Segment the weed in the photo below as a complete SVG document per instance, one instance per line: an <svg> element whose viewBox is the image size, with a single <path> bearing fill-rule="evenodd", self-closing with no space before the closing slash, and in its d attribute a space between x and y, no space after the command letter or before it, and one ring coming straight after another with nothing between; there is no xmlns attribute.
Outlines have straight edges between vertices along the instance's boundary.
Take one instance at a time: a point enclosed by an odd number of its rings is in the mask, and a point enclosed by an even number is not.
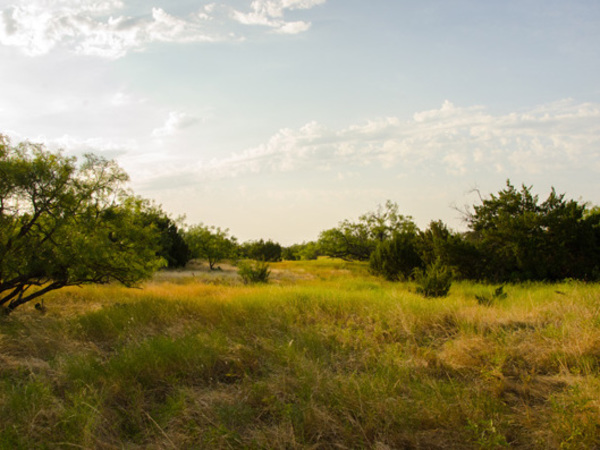
<svg viewBox="0 0 600 450"><path fill-rule="evenodd" d="M491 293L490 294L476 295L475 296L479 304L485 306L491 306L497 302L495 301L501 300L507 298L507 294L504 291L504 286L500 286Z"/></svg>
<svg viewBox="0 0 600 450"><path fill-rule="evenodd" d="M238 265L238 273L241 277L245 284L260 283L267 283L271 272L270 270L270 266L267 262L263 261L255 261L253 262L240 262Z"/></svg>

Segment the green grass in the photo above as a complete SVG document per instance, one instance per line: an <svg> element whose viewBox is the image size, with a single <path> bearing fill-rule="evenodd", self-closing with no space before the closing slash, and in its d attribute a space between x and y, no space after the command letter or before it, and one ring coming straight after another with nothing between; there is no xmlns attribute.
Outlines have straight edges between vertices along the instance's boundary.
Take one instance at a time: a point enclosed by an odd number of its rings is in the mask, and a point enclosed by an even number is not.
<svg viewBox="0 0 600 450"><path fill-rule="evenodd" d="M46 297L47 314L42 315L29 305L0 321L0 448L156 448L424 448L596 448L600 446L600 285L579 283L506 285L506 296L481 305L476 296L489 296L498 287L456 282L445 299L423 299L411 283L391 283L371 276L364 264L322 259L316 261L274 263L271 284L245 286L226 275L223 283L179 276L171 282L166 276L135 291L111 285L62 290Z"/></svg>

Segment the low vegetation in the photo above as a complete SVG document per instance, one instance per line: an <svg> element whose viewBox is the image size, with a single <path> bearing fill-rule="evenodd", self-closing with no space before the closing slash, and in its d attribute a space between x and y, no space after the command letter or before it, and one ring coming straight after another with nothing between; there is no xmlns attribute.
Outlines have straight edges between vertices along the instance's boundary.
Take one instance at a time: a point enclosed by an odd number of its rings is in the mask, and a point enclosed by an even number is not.
<svg viewBox="0 0 600 450"><path fill-rule="evenodd" d="M144 449L191 448L424 448L598 448L600 419L600 286L573 281L556 284L507 284L502 286L456 281L445 298L423 298L414 282L393 283L369 274L367 263L321 260L271 263L270 284L244 285L232 268L227 282L218 272L205 270L216 281L210 283L193 272L168 273L136 290L110 285L67 288L47 294L45 315L29 304L0 321L0 449L54 448Z"/></svg>
<svg viewBox="0 0 600 450"><path fill-rule="evenodd" d="M254 261L250 262L246 261L241 261L243 262L238 263L238 273L242 279L245 284L254 283L267 283L269 279L271 271L270 270L270 266L267 262L263 261Z"/></svg>

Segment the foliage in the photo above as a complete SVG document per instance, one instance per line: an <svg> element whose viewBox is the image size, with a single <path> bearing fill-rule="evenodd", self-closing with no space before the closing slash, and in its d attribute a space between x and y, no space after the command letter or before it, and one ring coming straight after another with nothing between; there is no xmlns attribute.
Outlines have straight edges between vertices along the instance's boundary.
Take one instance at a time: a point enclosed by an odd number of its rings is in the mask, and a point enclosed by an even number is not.
<svg viewBox="0 0 600 450"><path fill-rule="evenodd" d="M198 224L189 228L184 234L185 242L189 247L193 258L198 258L207 260L211 270L215 270L215 265L225 259L236 257L237 241L235 237L229 236L229 230L220 228L215 226L207 226L202 224Z"/></svg>
<svg viewBox="0 0 600 450"><path fill-rule="evenodd" d="M282 259L291 261L306 260L313 260L317 259L320 254L320 249L318 243L313 241L308 242L304 242L301 244L296 244L282 249Z"/></svg>
<svg viewBox="0 0 600 450"><path fill-rule="evenodd" d="M249 262L243 261L238 264L238 273L241 277L245 284L262 283L267 283L269 279L270 273L270 268L269 264L265 261L259 261Z"/></svg>
<svg viewBox="0 0 600 450"><path fill-rule="evenodd" d="M164 261L156 255L158 250L156 229L144 223L143 215L147 210L148 203L133 196L125 187L128 177L115 163L92 155L86 155L84 162L78 166L75 159L47 151L40 145L24 143L12 147L7 137L0 137L0 304L10 311L53 290L67 286L88 283L107 283L114 280L130 286L150 276Z"/></svg>
<svg viewBox="0 0 600 450"><path fill-rule="evenodd" d="M183 231L178 227L177 222L169 217L160 207L154 205L146 210L143 214L144 222L156 228L159 234L159 241L160 249L157 255L165 259L169 268L174 268L183 267L188 263L191 258L191 252L185 240Z"/></svg>
<svg viewBox="0 0 600 450"><path fill-rule="evenodd" d="M414 273L415 281L417 284L417 292L427 297L444 297L448 295L452 282L452 271L438 259L432 264L428 265L425 271L421 269L416 269Z"/></svg>
<svg viewBox="0 0 600 450"><path fill-rule="evenodd" d="M418 250L417 234L408 232L401 233L395 233L391 239L387 239L378 243L376 249L371 255L369 263L371 269L374 273L382 275L387 279L392 281L408 279L415 269L421 267L423 263Z"/></svg>
<svg viewBox="0 0 600 450"><path fill-rule="evenodd" d="M261 238L260 240L247 242L240 246L240 255L246 258L263 261L274 262L281 261L282 257L282 248L280 244L269 240L265 241Z"/></svg>
<svg viewBox="0 0 600 450"><path fill-rule="evenodd" d="M449 230L445 224L441 221L432 221L429 226L428 229L419 233L419 252L425 266L432 264L439 259L445 265L452 269L456 277L467 279L476 279L481 278L481 254L479 249L471 237L468 233L459 233Z"/></svg>
<svg viewBox="0 0 600 450"><path fill-rule="evenodd" d="M482 200L482 204L474 206L474 211L467 216L468 223L483 259L481 267L485 267L484 277L494 280L556 280L568 278L585 279L593 278L600 264L600 214L588 213L586 205L572 200L566 200L564 194L558 195L553 188L546 201L540 203L537 195L532 194L531 188L523 185L519 191L507 181L505 189Z"/></svg>
<svg viewBox="0 0 600 450"><path fill-rule="evenodd" d="M377 211L367 213L360 216L358 222L342 221L337 227L321 232L318 242L323 255L350 260L354 259L362 261L368 261L378 243L389 239L396 233L417 233L417 228L410 216L404 216L398 213L398 205L388 200L384 206L380 205Z"/></svg>

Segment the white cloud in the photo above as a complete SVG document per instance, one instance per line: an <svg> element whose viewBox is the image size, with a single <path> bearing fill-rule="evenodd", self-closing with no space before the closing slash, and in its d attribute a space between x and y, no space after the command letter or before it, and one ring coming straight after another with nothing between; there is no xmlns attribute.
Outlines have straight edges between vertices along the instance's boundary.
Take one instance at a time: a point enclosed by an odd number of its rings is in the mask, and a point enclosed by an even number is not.
<svg viewBox="0 0 600 450"><path fill-rule="evenodd" d="M240 23L247 25L258 25L273 28L274 33L285 34L297 34L305 31L309 29L311 25L309 22L299 21L288 21L284 20L286 10L291 10L310 9L321 4L325 3L326 0L254 0L251 4L251 12L233 11L233 18Z"/></svg>
<svg viewBox="0 0 600 450"><path fill-rule="evenodd" d="M154 129L152 133L152 137L159 138L171 136L175 134L179 131L189 127L193 125L200 120L191 116L186 113L178 111L171 111L165 123L162 127Z"/></svg>
<svg viewBox="0 0 600 450"><path fill-rule="evenodd" d="M404 121L398 118L385 118L334 130L312 121L299 129L282 129L263 144L223 158L199 163L197 170L210 177L227 177L248 173L271 172L287 172L306 169L332 171L332 177L343 171L354 172L368 166L405 173L413 173L437 167L450 176L461 176L471 172L504 171L534 174L545 171L559 171L566 167L597 171L600 143L600 104L578 104L570 99L516 114L494 115L487 113L483 107L459 108L446 101L439 109L416 113L412 120Z"/></svg>
<svg viewBox="0 0 600 450"><path fill-rule="evenodd" d="M87 153L91 153L111 159L121 156L132 150L137 149L137 141L130 139L124 139L118 140L99 138L82 138L67 134L53 138L49 138L45 135L31 136L24 136L15 132L8 132L7 134L13 143L28 141L34 143L41 144L54 151L61 151L68 155L71 155L79 157Z"/></svg>
<svg viewBox="0 0 600 450"><path fill-rule="evenodd" d="M297 21L295 22L288 22L277 26L274 32L280 34L298 34L307 31L310 27L310 23L305 22L301 21Z"/></svg>
<svg viewBox="0 0 600 450"><path fill-rule="evenodd" d="M215 42L227 40L245 40L231 29L231 21L248 25L265 25L282 34L296 34L306 31L310 26L309 22L284 20L285 10L308 9L326 0L284 1L253 1L250 13L242 13L226 5L213 3L206 5L196 12L183 17L177 17L158 7L152 7L146 15L130 17L121 14L126 4L119 0L19 0L14 4L0 10L0 44L20 48L26 55L35 56L46 54L56 47L64 47L83 55L89 55L112 59L123 57L129 52L142 50L151 43L160 42L176 43ZM218 22L217 26L209 27L213 22ZM222 20L214 21L217 17Z"/></svg>
<svg viewBox="0 0 600 450"><path fill-rule="evenodd" d="M149 43L156 42L204 42L218 39L206 33L199 18L180 19L170 15L160 8L152 8L151 18L135 19L120 15L114 16L124 5L119 1L65 1L52 2L38 1L23 1L1 11L0 26L0 43L21 48L26 55L35 56L47 53L58 45L64 45L81 54L99 56L107 58L118 58L133 50L139 50Z"/></svg>

